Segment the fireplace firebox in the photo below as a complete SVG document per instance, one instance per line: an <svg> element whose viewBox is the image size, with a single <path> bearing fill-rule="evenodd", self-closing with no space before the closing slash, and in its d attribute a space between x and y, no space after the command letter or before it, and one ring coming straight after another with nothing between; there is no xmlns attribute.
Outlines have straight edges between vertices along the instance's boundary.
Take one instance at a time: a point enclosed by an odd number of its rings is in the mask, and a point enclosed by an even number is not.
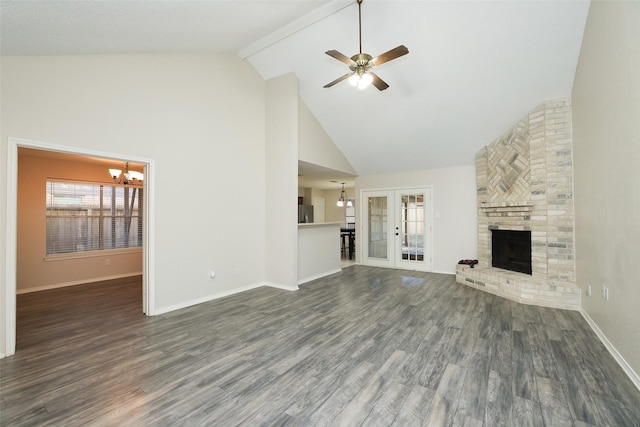
<svg viewBox="0 0 640 427"><path fill-rule="evenodd" d="M491 235L491 239L492 245L491 249L492 259L492 266L495 267L531 275L532 271L531 246L531 231L509 230L492 230Z"/></svg>

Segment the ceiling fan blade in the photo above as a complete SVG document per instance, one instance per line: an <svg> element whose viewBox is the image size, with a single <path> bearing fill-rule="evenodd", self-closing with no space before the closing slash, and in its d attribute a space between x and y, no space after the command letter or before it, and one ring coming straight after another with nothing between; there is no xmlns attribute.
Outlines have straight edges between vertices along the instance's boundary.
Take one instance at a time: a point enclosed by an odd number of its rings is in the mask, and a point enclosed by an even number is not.
<svg viewBox="0 0 640 427"><path fill-rule="evenodd" d="M348 73L344 75L327 84L322 87L324 88L328 88L350 77L353 73Z"/></svg>
<svg viewBox="0 0 640 427"><path fill-rule="evenodd" d="M389 85L381 79L375 74L371 72L369 72L373 78L371 84L376 87L379 91L383 91L389 87Z"/></svg>
<svg viewBox="0 0 640 427"><path fill-rule="evenodd" d="M331 50L324 52L328 55L346 64L351 66L356 64L355 61L354 61L345 55L341 53L336 50Z"/></svg>
<svg viewBox="0 0 640 427"><path fill-rule="evenodd" d="M392 60L409 53L409 50L404 45L400 45L395 48L388 51L372 59L370 63L377 66Z"/></svg>

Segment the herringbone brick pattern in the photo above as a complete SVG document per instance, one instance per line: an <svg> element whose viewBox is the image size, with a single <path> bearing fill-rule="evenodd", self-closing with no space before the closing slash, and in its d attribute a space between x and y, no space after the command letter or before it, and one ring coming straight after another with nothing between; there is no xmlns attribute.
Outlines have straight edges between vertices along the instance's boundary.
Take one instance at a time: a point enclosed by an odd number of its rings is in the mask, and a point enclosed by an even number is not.
<svg viewBox="0 0 640 427"><path fill-rule="evenodd" d="M490 196L489 203L519 201L528 199L530 194L529 175L530 171L529 158L529 140L526 121L523 120L502 137L491 144L487 147L488 175L487 189Z"/></svg>

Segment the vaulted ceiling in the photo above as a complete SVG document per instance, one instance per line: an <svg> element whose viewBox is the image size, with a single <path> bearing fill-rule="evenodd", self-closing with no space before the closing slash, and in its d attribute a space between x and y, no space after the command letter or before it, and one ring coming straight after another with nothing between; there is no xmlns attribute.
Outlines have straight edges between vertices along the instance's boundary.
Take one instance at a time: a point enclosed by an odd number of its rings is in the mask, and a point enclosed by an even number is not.
<svg viewBox="0 0 640 427"><path fill-rule="evenodd" d="M348 72L348 66L324 54L333 48L350 57L358 52L358 7L355 0L283 1L261 0L211 1L0 1L1 55L43 55L160 52L233 52L248 60L265 79L292 72L298 76L301 97L360 175L474 164L474 154L506 130L532 108L544 100L570 96L589 5L588 0L518 1L363 0L362 7L362 51L375 56L403 43L411 53L373 70L391 86L381 92L372 87L361 91L344 82L326 90L323 85Z"/></svg>

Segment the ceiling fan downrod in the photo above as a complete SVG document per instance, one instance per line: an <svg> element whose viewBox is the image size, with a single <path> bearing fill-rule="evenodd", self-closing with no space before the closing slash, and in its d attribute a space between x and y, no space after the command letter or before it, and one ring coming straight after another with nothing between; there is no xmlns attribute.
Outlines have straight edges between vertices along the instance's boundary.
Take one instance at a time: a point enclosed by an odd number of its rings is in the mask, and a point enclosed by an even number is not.
<svg viewBox="0 0 640 427"><path fill-rule="evenodd" d="M362 54L362 38L361 19L361 5L363 0L357 0L358 5L359 19L359 53Z"/></svg>

